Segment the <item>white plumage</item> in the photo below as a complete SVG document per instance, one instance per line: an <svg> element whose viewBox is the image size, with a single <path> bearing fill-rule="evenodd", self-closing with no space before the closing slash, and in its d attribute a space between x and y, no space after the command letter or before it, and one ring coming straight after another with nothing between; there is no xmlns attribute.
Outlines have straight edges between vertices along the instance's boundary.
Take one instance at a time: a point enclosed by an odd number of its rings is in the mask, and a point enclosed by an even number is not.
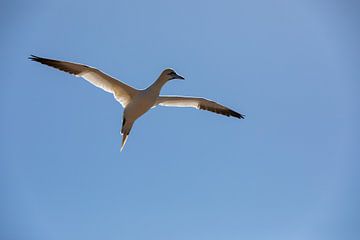
<svg viewBox="0 0 360 240"><path fill-rule="evenodd" d="M124 108L123 120L121 132L123 136L121 150L123 149L134 122L141 116L151 108L157 106L157 105L175 107L191 107L203 110L206 110L227 116L232 116L241 119L245 116L213 101L203 98L179 96L159 96L161 89L166 82L173 79L184 79L183 77L175 73L175 71L171 69L166 69L162 72L157 80L150 86L144 90L136 89L106 74L95 68L81 64L44 58L31 55L30 59L37 62L44 64L83 78L92 84L104 90L105 91L113 94L115 98Z"/></svg>

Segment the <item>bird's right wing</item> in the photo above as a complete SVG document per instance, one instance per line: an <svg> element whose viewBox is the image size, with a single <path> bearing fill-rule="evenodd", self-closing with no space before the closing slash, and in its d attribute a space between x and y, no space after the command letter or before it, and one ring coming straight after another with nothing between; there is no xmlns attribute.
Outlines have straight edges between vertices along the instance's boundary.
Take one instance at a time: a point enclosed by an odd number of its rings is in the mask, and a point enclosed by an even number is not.
<svg viewBox="0 0 360 240"><path fill-rule="evenodd" d="M234 111L229 108L226 107L213 101L203 98L196 97L174 96L159 96L157 99L155 106L156 105L175 107L192 107L197 109L210 111L215 113L224 115L229 117L232 116L240 119L245 117L244 116L244 115Z"/></svg>
<svg viewBox="0 0 360 240"><path fill-rule="evenodd" d="M106 74L95 68L81 64L63 61L44 58L31 55L30 59L37 62L53 67L57 69L74 75L83 78L92 84L102 89L107 92L112 93L117 101L121 103L124 108L138 92L138 90Z"/></svg>

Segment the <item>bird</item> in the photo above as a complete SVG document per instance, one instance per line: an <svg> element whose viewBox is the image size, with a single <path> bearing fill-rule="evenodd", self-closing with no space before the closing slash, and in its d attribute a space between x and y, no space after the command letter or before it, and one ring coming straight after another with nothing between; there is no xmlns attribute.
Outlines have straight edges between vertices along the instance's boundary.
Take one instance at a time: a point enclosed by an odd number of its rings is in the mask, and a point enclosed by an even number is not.
<svg viewBox="0 0 360 240"><path fill-rule="evenodd" d="M159 94L164 85L171 80L184 80L185 78L178 74L173 69L169 68L162 71L158 78L150 86L145 89L136 89L119 80L104 73L96 68L82 64L40 57L34 55L30 55L29 59L36 62L46 65L82 78L86 80L97 87L102 89L107 92L113 94L114 98L121 104L124 109L121 129L122 139L120 151L122 151L135 121L150 109L159 105L161 106L176 107L190 107L202 110L205 110L230 117L234 117L240 119L244 119L244 115L235 111L216 102L202 97L178 96L164 96Z"/></svg>

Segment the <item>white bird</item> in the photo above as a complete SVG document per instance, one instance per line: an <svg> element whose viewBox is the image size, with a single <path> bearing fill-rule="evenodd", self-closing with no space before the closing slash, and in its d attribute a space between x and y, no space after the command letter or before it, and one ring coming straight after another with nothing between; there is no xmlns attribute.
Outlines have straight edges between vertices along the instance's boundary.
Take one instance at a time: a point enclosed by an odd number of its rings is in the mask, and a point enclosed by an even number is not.
<svg viewBox="0 0 360 240"><path fill-rule="evenodd" d="M121 133L123 135L121 149L122 150L125 144L131 129L135 121L146 112L153 107L158 105L176 107L191 107L203 110L207 110L212 112L230 117L230 116L243 119L244 115L230 109L213 101L204 98L181 96L159 96L162 87L170 80L179 79L183 80L184 78L176 73L173 69L165 69L154 83L147 88L143 90L136 89L106 74L95 68L81 64L63 61L44 58L31 55L29 59L58 69L83 78L92 84L102 89L107 92L112 93L117 101L124 107L123 118Z"/></svg>

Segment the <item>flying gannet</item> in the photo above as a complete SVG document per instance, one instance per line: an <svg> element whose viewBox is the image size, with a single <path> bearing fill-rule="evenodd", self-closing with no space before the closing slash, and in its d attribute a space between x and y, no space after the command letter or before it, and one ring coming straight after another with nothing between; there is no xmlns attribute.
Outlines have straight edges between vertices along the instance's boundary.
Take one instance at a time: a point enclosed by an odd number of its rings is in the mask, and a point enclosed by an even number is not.
<svg viewBox="0 0 360 240"><path fill-rule="evenodd" d="M176 96L159 96L162 87L170 80L177 79L183 80L184 78L176 73L173 69L165 69L154 83L147 88L143 90L136 89L110 76L95 68L81 64L57 60L44 58L31 55L29 59L58 69L82 78L105 91L113 94L115 98L124 108L122 126L121 130L122 138L121 150L123 149L131 129L135 121L146 112L157 105L175 107L191 107L203 110L207 110L212 112L230 117L230 116L243 119L244 115L230 109L213 101L203 98L198 97Z"/></svg>

